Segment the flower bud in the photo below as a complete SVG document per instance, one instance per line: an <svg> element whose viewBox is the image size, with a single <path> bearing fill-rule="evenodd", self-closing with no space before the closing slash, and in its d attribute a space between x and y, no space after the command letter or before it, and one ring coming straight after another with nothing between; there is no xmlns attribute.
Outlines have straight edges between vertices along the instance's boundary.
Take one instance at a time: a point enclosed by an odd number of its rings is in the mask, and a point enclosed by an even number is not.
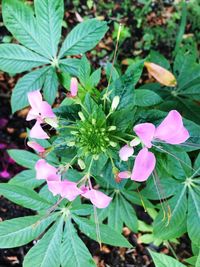
<svg viewBox="0 0 200 267"><path fill-rule="evenodd" d="M115 96L113 99L112 103L111 108L112 111L116 110L119 104L120 98L119 96Z"/></svg>
<svg viewBox="0 0 200 267"><path fill-rule="evenodd" d="M130 146L133 147L138 145L142 142L141 141L138 137L136 137L130 142Z"/></svg>
<svg viewBox="0 0 200 267"><path fill-rule="evenodd" d="M82 112L78 112L78 114L81 120L84 121L85 121L85 118L83 113Z"/></svg>
<svg viewBox="0 0 200 267"><path fill-rule="evenodd" d="M109 143L112 147L116 147L117 145L117 143L112 141L109 142Z"/></svg>
<svg viewBox="0 0 200 267"><path fill-rule="evenodd" d="M108 129L108 131L115 131L116 130L116 126L110 126Z"/></svg>
<svg viewBox="0 0 200 267"><path fill-rule="evenodd" d="M78 159L78 164L82 171L83 170L84 170L86 166L85 165L84 161L80 159Z"/></svg>
<svg viewBox="0 0 200 267"><path fill-rule="evenodd" d="M78 92L78 80L74 77L71 78L70 89L71 95L72 97L76 97Z"/></svg>

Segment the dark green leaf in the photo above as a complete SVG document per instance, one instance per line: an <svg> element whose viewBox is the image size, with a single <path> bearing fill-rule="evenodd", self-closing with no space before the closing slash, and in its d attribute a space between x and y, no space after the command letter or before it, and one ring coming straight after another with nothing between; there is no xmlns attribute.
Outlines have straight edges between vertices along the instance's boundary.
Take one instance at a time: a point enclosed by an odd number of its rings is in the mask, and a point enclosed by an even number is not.
<svg viewBox="0 0 200 267"><path fill-rule="evenodd" d="M33 168L38 160L40 159L39 156L31 152L25 150L15 149L9 149L8 152L11 158L17 162L15 163L17 163L22 166L28 168Z"/></svg>

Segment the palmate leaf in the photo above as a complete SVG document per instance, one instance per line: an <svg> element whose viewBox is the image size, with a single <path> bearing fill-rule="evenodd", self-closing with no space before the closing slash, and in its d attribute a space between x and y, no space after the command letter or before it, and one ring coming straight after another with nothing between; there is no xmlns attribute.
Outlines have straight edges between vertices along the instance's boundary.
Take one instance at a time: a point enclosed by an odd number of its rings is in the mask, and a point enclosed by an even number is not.
<svg viewBox="0 0 200 267"><path fill-rule="evenodd" d="M25 47L22 46L17 44L1 44L0 47L0 69L3 71L11 73L18 73L26 71L32 69L33 67L37 67L41 65L49 63L48 59L38 54L33 52Z"/></svg>
<svg viewBox="0 0 200 267"><path fill-rule="evenodd" d="M52 105L56 97L58 87L59 83L58 82L58 78L54 67L50 67L49 71L46 73L46 77L44 83L43 90L43 94L45 99L48 103Z"/></svg>
<svg viewBox="0 0 200 267"><path fill-rule="evenodd" d="M88 267L95 267L96 265L93 260L91 255L87 248L83 242L78 236L74 227L70 220L68 219L66 223L63 237L63 241L61 249L61 266L64 267L70 266L77 267L87 266Z"/></svg>
<svg viewBox="0 0 200 267"><path fill-rule="evenodd" d="M32 168L36 165L35 164L40 158L39 156L31 152L25 150L15 149L9 149L8 152L11 158L17 162L15 163L17 163L22 166L28 168Z"/></svg>
<svg viewBox="0 0 200 267"><path fill-rule="evenodd" d="M23 267L31 267L35 266L36 267L59 267L60 265L60 248L62 239L63 227L63 218L62 218L57 222L49 229L38 243L31 249L29 251L25 257L23 264Z"/></svg>
<svg viewBox="0 0 200 267"><path fill-rule="evenodd" d="M169 240L169 239L181 236L186 230L187 203L186 186L181 184L180 187L179 191L177 191L175 196L168 201L169 206L171 211L171 216L169 222L168 221L167 215L166 213L164 217L164 213L162 209L160 211L153 224L154 229L153 232L155 237L161 239L165 240ZM166 209L165 207L166 211L167 213L167 207Z"/></svg>
<svg viewBox="0 0 200 267"><path fill-rule="evenodd" d="M188 206L188 210L187 227L189 236L192 241L199 247L200 247L200 230L199 232L200 226L200 191L198 192L197 192L192 188L194 187L189 187ZM199 190L199 184L194 186L198 187L197 190Z"/></svg>
<svg viewBox="0 0 200 267"><path fill-rule="evenodd" d="M37 52L39 54L44 56L48 58L51 58L51 54L48 53L48 50L44 49L41 42L35 17L33 11L30 6L27 5L21 1L17 0L3 0L2 3L3 18L5 25L8 29L19 42L28 48L32 50Z"/></svg>
<svg viewBox="0 0 200 267"><path fill-rule="evenodd" d="M36 177L36 175L35 171L31 170L25 170L19 173L11 179L10 178L9 184L16 185L27 188L27 187L33 189L39 187L43 182L44 184L44 180L38 180L34 177Z"/></svg>
<svg viewBox="0 0 200 267"><path fill-rule="evenodd" d="M25 188L20 186L16 185L1 183L0 186L0 195L2 195L6 198L15 203L29 209L38 210L44 210L48 209L51 205L47 200L39 196L34 190Z"/></svg>
<svg viewBox="0 0 200 267"><path fill-rule="evenodd" d="M152 90L141 89L137 89L139 90L135 90L135 98L134 96L135 105L141 107L145 107L152 106L160 104L163 100L162 99L159 95L154 92L150 91Z"/></svg>
<svg viewBox="0 0 200 267"><path fill-rule="evenodd" d="M59 58L61 58L67 55L73 55L85 53L87 51L93 48L103 37L107 31L108 30L107 23L105 22L99 21L96 19L89 19L79 24L69 33L62 46L59 54Z"/></svg>
<svg viewBox="0 0 200 267"><path fill-rule="evenodd" d="M18 247L28 243L39 236L55 219L57 215L55 214L53 215L43 219L43 215L30 216L13 219L4 221L0 223L0 248L5 248Z"/></svg>
<svg viewBox="0 0 200 267"><path fill-rule="evenodd" d="M62 21L64 13L64 7L63 0L35 0L34 3L35 10L38 29L40 37L40 41L43 45L44 49L48 50L48 53L53 57L55 57L57 53L58 45L61 35Z"/></svg>
<svg viewBox="0 0 200 267"><path fill-rule="evenodd" d="M41 89L44 83L46 76L47 72L49 69L49 67L43 67L45 68L38 69L24 76L19 80L14 89L12 94L11 101L12 110L13 114L14 112L23 108L27 106L28 104L28 102L27 93L36 90Z"/></svg>
<svg viewBox="0 0 200 267"><path fill-rule="evenodd" d="M119 233L114 230L110 227L104 224L99 224L100 234L102 243L105 243L111 245L125 247L131 247L131 244ZM89 237L95 240L97 240L96 226L95 223L87 219L73 215L72 216L73 220L78 224L80 230Z"/></svg>
<svg viewBox="0 0 200 267"><path fill-rule="evenodd" d="M59 66L62 71L62 72L66 72L73 76L78 76L78 71L80 63L80 59L72 58L68 58L66 59L61 59L59 62Z"/></svg>
<svg viewBox="0 0 200 267"><path fill-rule="evenodd" d="M187 267L175 259L169 256L159 253L153 252L150 250L149 249L150 254L152 257L156 267Z"/></svg>

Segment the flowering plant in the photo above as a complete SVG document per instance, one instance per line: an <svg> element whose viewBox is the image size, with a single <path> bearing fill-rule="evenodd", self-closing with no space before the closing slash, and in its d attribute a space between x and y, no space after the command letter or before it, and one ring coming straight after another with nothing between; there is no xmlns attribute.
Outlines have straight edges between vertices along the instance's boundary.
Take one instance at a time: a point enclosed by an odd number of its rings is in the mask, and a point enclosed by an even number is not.
<svg viewBox="0 0 200 267"><path fill-rule="evenodd" d="M39 66L41 62L52 64L44 67L46 76L37 76L42 69L37 69L23 77L14 89L12 105L14 112L28 104L30 108L26 120L34 121L28 134L28 145L33 151L11 149L8 153L17 163L27 168L5 184L0 184L0 194L23 207L34 210L35 215L8 220L0 223L0 248L7 248L20 246L38 238L39 240L24 258L24 266L49 266L53 267L96 266L89 251L78 234L77 230L98 242L116 246L131 247L130 243L122 234L123 225L127 226L134 232L141 231L141 223L135 210L135 206L142 206L151 217L154 212L153 231L153 242L158 243L176 239L187 231L194 247L199 248L200 244L200 219L198 206L200 202L199 191L199 166L200 156L195 159L193 167L187 152L198 150L200 127L194 122L183 118L180 111L173 108L169 112L161 111L159 107L164 101L158 93L145 88L135 89L145 66L150 74L159 82L158 87L166 86L174 91L179 84L179 79L168 70L146 59L136 61L128 67L124 74L119 75L113 64L108 64L105 69L108 85L101 92L97 88L101 75L101 68L92 72L90 64L86 56L82 55L80 60L70 61L70 67L66 67L70 59L63 56L84 53L100 40L107 29L106 23L95 20L84 22L75 27L64 42L57 57L57 47L61 25L57 25L63 14L62 1L35 1L36 18L33 16L31 24L23 24L24 28L19 28L12 21L20 15L22 20L27 20L26 14L33 15L31 10L19 1L13 1L17 9L15 16L7 12L14 7L9 0L3 0L4 18L8 28L25 47L13 44L0 46L0 54L4 51L18 54L20 58L16 64L19 72ZM61 104L54 109L51 105L55 98L58 84L58 78L67 91ZM12 72L12 59L3 59L1 69ZM47 28L53 20L56 31L45 31L45 43L41 42L41 36ZM33 31L32 40L23 35L26 28L31 26ZM42 24L47 18L48 8L53 14L46 26ZM26 83L30 76L35 79L25 90ZM28 55L30 62L26 64L22 52ZM37 64L31 59L37 55ZM56 34L55 43L52 43L54 34ZM23 94L23 101L18 97ZM39 42L40 48L36 47ZM40 30L38 35L36 29Z"/></svg>

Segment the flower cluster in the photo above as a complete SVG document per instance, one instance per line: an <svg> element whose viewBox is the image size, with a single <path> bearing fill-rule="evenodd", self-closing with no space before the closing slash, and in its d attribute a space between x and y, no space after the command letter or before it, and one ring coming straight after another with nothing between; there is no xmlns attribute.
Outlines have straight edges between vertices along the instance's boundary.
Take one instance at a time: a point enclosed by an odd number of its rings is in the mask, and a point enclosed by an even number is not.
<svg viewBox="0 0 200 267"><path fill-rule="evenodd" d="M56 168L48 163L43 159L39 159L41 160L38 160L35 166L36 174L36 179L42 179L46 180L48 187L49 191L51 191L54 196L59 195L63 198L65 198L70 201L73 201L76 197L80 195L85 198L89 199L92 203L92 204L98 208L106 208L109 204L112 199L112 198L101 192L92 188L91 181L87 187L86 183L89 178L87 175L81 179L83 182L79 188L77 183L67 180L61 180L61 172Z"/></svg>
<svg viewBox="0 0 200 267"><path fill-rule="evenodd" d="M156 163L156 159L154 154L148 150L153 146L153 142L159 141L174 145L176 144L180 144L184 142L189 138L189 134L186 128L184 127L181 115L175 110L171 110L168 114L158 127L156 127L151 123L143 123L136 125L133 129L139 138L134 139L130 142L130 146L126 145L119 150L119 155L122 160L127 161L129 157L133 155L134 151L133 146L138 145L141 141L143 148L139 152L135 159L135 163L131 174L129 171L120 172L117 176L121 179L125 179L130 178L133 180L140 182L147 180L153 171L155 167Z"/></svg>

